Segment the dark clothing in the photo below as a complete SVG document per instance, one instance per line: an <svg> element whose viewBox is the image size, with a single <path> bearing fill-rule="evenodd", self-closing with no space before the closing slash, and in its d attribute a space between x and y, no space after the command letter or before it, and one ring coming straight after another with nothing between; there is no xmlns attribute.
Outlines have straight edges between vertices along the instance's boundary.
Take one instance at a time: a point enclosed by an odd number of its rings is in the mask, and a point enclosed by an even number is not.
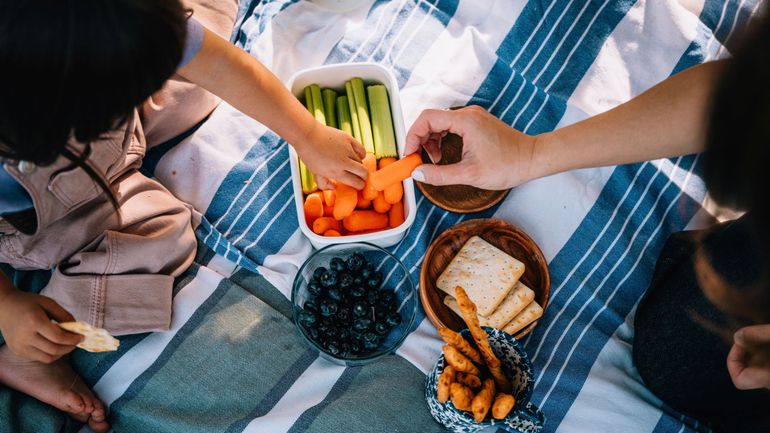
<svg viewBox="0 0 770 433"><path fill-rule="evenodd" d="M730 330L735 324L705 298L697 281L693 265L698 236L703 236L704 246L714 268L727 282L738 288L756 281L762 271L759 247L744 217L738 220L720 225L705 235L701 232L683 232L672 235L666 243L658 260L651 285L637 312L635 321L634 362L647 387L669 406L685 414L710 423L717 432L742 433L770 433L770 390L743 391L736 389L731 380L726 365L726 359L731 347L731 340L708 329L703 323L715 325L716 329Z"/></svg>

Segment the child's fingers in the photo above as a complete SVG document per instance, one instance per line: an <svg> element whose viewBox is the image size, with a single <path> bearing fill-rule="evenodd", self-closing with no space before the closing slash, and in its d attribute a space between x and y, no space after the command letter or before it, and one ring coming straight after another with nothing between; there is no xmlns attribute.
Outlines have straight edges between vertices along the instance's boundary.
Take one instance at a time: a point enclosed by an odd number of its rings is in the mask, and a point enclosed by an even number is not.
<svg viewBox="0 0 770 433"><path fill-rule="evenodd" d="M45 364L50 364L59 359L60 357L48 354L37 348L33 346L29 346L26 351L22 354L19 355L27 359Z"/></svg>
<svg viewBox="0 0 770 433"><path fill-rule="evenodd" d="M364 180L368 179L369 172L367 168L360 162L355 161L351 160L346 163L345 170L350 173Z"/></svg>
<svg viewBox="0 0 770 433"><path fill-rule="evenodd" d="M59 327L59 326L52 323L47 323L46 325L38 329L38 333L45 338L50 341L57 344L67 346L74 346L80 343L85 338L81 335L66 331Z"/></svg>
<svg viewBox="0 0 770 433"><path fill-rule="evenodd" d="M67 345L62 345L54 343L42 336L43 335L38 334L34 339L34 340L31 344L32 346L49 355L56 356L54 357L58 358L74 350L75 346Z"/></svg>
<svg viewBox="0 0 770 433"><path fill-rule="evenodd" d="M366 151L363 145L361 144L356 140L351 137L350 139L351 143L351 147L352 147L356 155L358 156L359 160L363 159L366 155Z"/></svg>
<svg viewBox="0 0 770 433"><path fill-rule="evenodd" d="M45 310L49 317L61 323L75 321L75 318L71 314L50 298L43 296L42 295L40 300L39 305Z"/></svg>
<svg viewBox="0 0 770 433"><path fill-rule="evenodd" d="M324 190L333 190L334 188L334 183L324 176L320 175L316 175L315 177L316 183L319 189Z"/></svg>
<svg viewBox="0 0 770 433"><path fill-rule="evenodd" d="M346 171L337 179L337 181L347 185L357 190L361 189L365 186L365 182L361 177Z"/></svg>

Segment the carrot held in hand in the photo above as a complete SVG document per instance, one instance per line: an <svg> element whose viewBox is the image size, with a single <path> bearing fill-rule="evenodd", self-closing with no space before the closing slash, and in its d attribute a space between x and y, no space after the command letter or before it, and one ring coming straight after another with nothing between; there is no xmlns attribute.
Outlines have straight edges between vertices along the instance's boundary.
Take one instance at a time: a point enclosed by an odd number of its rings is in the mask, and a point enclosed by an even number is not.
<svg viewBox="0 0 770 433"><path fill-rule="evenodd" d="M322 196L320 192L314 192L307 196L303 207L306 219L308 224L312 224L314 220L323 216L323 203Z"/></svg>
<svg viewBox="0 0 770 433"><path fill-rule="evenodd" d="M336 198L336 194L334 190L324 190L322 191L324 202L324 204L328 206L333 206Z"/></svg>
<svg viewBox="0 0 770 433"><path fill-rule="evenodd" d="M331 229L337 231L341 230L341 225L339 221L333 218L329 217L321 217L316 219L313 223L313 232L320 235Z"/></svg>
<svg viewBox="0 0 770 433"><path fill-rule="evenodd" d="M390 210L391 206L385 199L382 191L381 190L372 202L374 210L380 213L386 213Z"/></svg>
<svg viewBox="0 0 770 433"><path fill-rule="evenodd" d="M369 183L378 191L383 191L390 185L401 182L410 177L415 168L422 164L421 156L416 152L392 163L369 175Z"/></svg>
<svg viewBox="0 0 770 433"><path fill-rule="evenodd" d="M384 197L385 201L391 204L394 204L401 201L403 196L403 186L402 182L397 182L385 188L383 192ZM379 167L383 168L398 160L394 158L382 158L379 162Z"/></svg>
<svg viewBox="0 0 770 433"><path fill-rule="evenodd" d="M338 182L335 189L336 195L333 213L334 218L337 220L342 220L352 212L353 212L358 201L358 191L347 185Z"/></svg>
<svg viewBox="0 0 770 433"><path fill-rule="evenodd" d="M370 175L377 171L377 161L374 154L370 153L367 153L362 162L367 169ZM367 179L365 186L363 190L363 198L367 200L373 200L377 195L377 190L372 186Z"/></svg>
<svg viewBox="0 0 770 433"><path fill-rule="evenodd" d="M359 191L358 192L358 201L356 207L356 209L369 209L371 206L371 200L368 200L363 197L363 190Z"/></svg>
<svg viewBox="0 0 770 433"><path fill-rule="evenodd" d="M361 210L354 211L342 221L346 230L353 232L382 229L388 226L388 216L374 211Z"/></svg>
<svg viewBox="0 0 770 433"><path fill-rule="evenodd" d="M399 201L391 206L389 213L389 224L392 229L399 226L405 221L404 210L404 206L402 201Z"/></svg>

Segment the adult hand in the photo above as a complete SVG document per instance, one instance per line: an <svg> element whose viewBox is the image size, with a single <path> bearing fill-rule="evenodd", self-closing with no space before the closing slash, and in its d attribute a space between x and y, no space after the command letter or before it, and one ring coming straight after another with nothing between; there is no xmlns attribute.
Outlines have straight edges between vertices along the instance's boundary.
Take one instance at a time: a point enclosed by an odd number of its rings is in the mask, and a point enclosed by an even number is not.
<svg viewBox="0 0 770 433"><path fill-rule="evenodd" d="M411 127L406 138L405 155L419 151L421 146L426 145L429 149L437 146L440 138L450 132L463 137L463 149L462 160L457 164L441 165L423 164L412 173L415 180L435 185L465 184L491 190L500 190L510 188L537 177L534 160L537 139L513 129L477 105L455 110L439 110L431 109L423 111Z"/></svg>
<svg viewBox="0 0 770 433"><path fill-rule="evenodd" d="M343 131L320 124L316 122L312 130L305 141L296 145L299 156L316 178L316 182L321 189L332 189L333 185L328 179L333 179L357 189L363 188L369 172L360 161L366 154L365 148L351 136Z"/></svg>
<svg viewBox="0 0 770 433"><path fill-rule="evenodd" d="M14 289L0 299L0 329L8 347L17 356L30 360L45 363L51 363L75 349L76 345L82 341L83 336L68 332L51 322L51 318L59 322L75 321L74 317L54 301L47 297Z"/></svg>
<svg viewBox="0 0 770 433"><path fill-rule="evenodd" d="M727 365L730 376L736 388L744 390L763 388L770 388L770 324L743 327L734 334L734 343L727 357Z"/></svg>

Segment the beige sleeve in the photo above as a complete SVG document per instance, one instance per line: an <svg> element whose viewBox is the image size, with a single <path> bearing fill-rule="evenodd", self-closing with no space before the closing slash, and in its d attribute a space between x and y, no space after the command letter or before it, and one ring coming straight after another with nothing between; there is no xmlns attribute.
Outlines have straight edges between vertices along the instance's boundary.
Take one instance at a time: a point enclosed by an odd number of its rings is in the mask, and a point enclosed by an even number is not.
<svg viewBox="0 0 770 433"><path fill-rule="evenodd" d="M191 224L191 212L186 205L174 197L161 185L133 170L112 185L120 206L121 220L98 233L93 241L58 265L52 278L42 293L54 299L78 319L97 327L105 328L115 335L165 330L170 326L173 279L187 268L194 260L196 241ZM105 224L94 219L112 213L107 219L114 221L114 211L109 203L102 202L70 214L63 223L87 229Z"/></svg>

